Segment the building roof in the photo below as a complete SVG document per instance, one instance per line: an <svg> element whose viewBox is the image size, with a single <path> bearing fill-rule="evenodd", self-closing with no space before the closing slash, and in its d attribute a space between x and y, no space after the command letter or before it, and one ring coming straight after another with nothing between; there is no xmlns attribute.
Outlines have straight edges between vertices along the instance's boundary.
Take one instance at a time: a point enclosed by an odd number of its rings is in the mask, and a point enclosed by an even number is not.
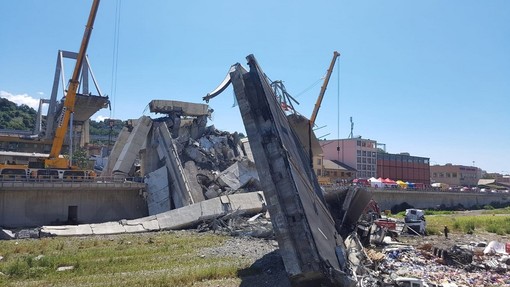
<svg viewBox="0 0 510 287"><path fill-rule="evenodd" d="M479 179L478 181L478 185L484 185L493 184L497 181L494 179Z"/></svg>
<svg viewBox="0 0 510 287"><path fill-rule="evenodd" d="M348 165L337 160L330 160L324 159L324 161L323 163L325 168L328 169L341 169L349 171L358 171Z"/></svg>

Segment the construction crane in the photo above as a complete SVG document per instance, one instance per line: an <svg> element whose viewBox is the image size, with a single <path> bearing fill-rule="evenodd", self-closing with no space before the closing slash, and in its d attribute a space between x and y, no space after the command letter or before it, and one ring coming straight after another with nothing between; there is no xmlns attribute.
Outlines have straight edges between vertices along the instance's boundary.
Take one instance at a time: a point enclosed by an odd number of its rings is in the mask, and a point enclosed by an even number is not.
<svg viewBox="0 0 510 287"><path fill-rule="evenodd" d="M44 159L44 168L66 169L73 168L71 162L66 158L61 158L60 155L67 130L68 131L71 115L74 111L77 91L78 91L80 74L94 23L100 0L94 0L85 29L72 77L69 82L69 84L61 113L57 121L57 126L50 153L48 158Z"/></svg>
<svg viewBox="0 0 510 287"><path fill-rule="evenodd" d="M80 84L79 80L88 44L97 12L100 0L94 0L89 16L86 27L77 58L72 78L70 79L62 110L57 120L57 128L53 139L51 151L47 158L38 158L37 162L30 162L27 164L16 164L15 160L4 163L0 163L0 179L25 179L35 177L45 179L66 179L70 178L75 179L80 179L94 177L95 173L91 170L81 170L77 167L72 165L71 161L67 158L60 156L65 137L72 119L71 115L74 111L78 88Z"/></svg>
<svg viewBox="0 0 510 287"><path fill-rule="evenodd" d="M310 127L312 127L312 129L315 124L315 121L320 107L326 90L333 70L336 62L336 60L340 54L339 52L335 51L334 52L333 57L329 67L322 86L316 103L314 107L314 109L310 118Z"/></svg>

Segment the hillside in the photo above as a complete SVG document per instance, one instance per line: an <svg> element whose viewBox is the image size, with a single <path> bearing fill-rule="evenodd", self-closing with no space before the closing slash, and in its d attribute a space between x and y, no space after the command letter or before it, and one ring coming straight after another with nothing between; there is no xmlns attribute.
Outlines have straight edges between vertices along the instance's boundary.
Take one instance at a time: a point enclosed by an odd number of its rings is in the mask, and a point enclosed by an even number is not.
<svg viewBox="0 0 510 287"><path fill-rule="evenodd" d="M35 120L37 112L32 108L26 105L21 105L19 106L12 102L4 98L0 98L0 129L28 130L33 130L35 126Z"/></svg>

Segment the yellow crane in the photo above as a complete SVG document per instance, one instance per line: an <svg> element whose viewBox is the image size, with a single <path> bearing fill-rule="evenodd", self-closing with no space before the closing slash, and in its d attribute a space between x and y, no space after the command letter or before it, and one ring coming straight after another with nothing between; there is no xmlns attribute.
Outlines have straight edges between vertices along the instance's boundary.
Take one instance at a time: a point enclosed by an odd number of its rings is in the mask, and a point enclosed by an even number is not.
<svg viewBox="0 0 510 287"><path fill-rule="evenodd" d="M313 168L313 163L314 153L312 150L313 143L312 137L316 142L317 140L313 134L313 127L314 127L318 112L320 107L326 90L329 82L329 80L333 71L336 60L340 55L340 53L334 50L333 56L326 75L318 97L308 124L308 138L309 154L311 162L312 170ZM324 176L323 173L324 169L323 158L321 158L320 163L320 172L317 176L318 180L321 185L327 185L331 184L331 178L328 176Z"/></svg>
<svg viewBox="0 0 510 287"><path fill-rule="evenodd" d="M336 60L340 54L339 52L335 51L334 52L333 57L329 67L322 86L316 103L314 107L314 109L310 118L310 127L313 128L320 107L326 90L333 70L336 62Z"/></svg>
<svg viewBox="0 0 510 287"><path fill-rule="evenodd" d="M74 111L77 91L79 86L79 79L82 66L93 27L100 0L94 0L86 26L77 58L72 78L70 79L61 114L57 120L57 126L50 153L48 158L44 159L44 168L67 169L72 168L70 161L66 158L59 157L63 146L65 136L68 129L71 115Z"/></svg>
<svg viewBox="0 0 510 287"><path fill-rule="evenodd" d="M37 167L29 164L18 164L14 161L4 163L0 163L0 180L7 179L25 179L30 177L47 178L51 179L56 178L64 179L71 178L79 179L96 176L93 170L81 170L72 164L68 158L60 157L66 133L68 131L71 115L74 111L77 93L79 86L79 79L88 44L97 12L100 0L94 0L85 29L73 74L68 87L61 113L57 121L57 126L50 153L48 158L40 158Z"/></svg>

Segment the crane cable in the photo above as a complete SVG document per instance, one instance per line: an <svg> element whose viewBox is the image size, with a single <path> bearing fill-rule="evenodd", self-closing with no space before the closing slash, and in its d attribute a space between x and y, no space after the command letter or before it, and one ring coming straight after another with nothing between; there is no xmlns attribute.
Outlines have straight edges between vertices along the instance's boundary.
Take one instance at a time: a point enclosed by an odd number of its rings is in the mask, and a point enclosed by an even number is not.
<svg viewBox="0 0 510 287"><path fill-rule="evenodd" d="M111 100L110 119L114 119L112 118L115 117L115 100L117 85L118 60L119 43L120 25L121 0L117 0L116 2L114 26L114 38L112 58L112 63L111 86L111 90L110 92L111 96Z"/></svg>
<svg viewBox="0 0 510 287"><path fill-rule="evenodd" d="M319 79L308 87L306 88L295 96L295 98L297 98L310 90L316 86L322 81L323 81L323 80L325 76L320 78Z"/></svg>

